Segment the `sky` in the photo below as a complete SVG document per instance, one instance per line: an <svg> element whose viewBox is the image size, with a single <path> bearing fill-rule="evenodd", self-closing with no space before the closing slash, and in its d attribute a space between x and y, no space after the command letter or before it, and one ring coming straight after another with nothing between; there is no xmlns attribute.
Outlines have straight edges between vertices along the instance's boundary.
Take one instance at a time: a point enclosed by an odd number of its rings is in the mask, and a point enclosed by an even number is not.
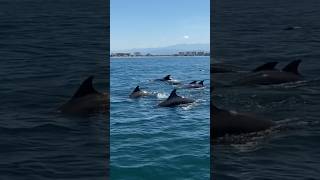
<svg viewBox="0 0 320 180"><path fill-rule="evenodd" d="M136 48L150 48L163 47L177 44L210 43L210 0L111 0L110 5L110 39L111 51Z"/></svg>

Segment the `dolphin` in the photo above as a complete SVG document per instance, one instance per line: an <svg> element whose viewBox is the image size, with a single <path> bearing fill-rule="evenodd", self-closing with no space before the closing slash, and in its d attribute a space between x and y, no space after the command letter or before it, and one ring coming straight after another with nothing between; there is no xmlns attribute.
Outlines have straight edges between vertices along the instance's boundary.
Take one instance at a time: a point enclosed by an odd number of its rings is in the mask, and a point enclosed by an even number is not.
<svg viewBox="0 0 320 180"><path fill-rule="evenodd" d="M157 79L157 80L162 81L167 81L171 80L171 75L167 75L161 79Z"/></svg>
<svg viewBox="0 0 320 180"><path fill-rule="evenodd" d="M102 111L106 112L109 108L109 95L106 93L101 93L94 89L92 83L94 77L90 76L85 80L82 83L71 99L61 106L59 109L62 113L69 114L86 114L95 112Z"/></svg>
<svg viewBox="0 0 320 180"><path fill-rule="evenodd" d="M181 88L190 89L195 88L193 89L204 87L204 86L203 82L205 81L201 81L197 83L197 81L192 81L191 83L183 85Z"/></svg>
<svg viewBox="0 0 320 180"><path fill-rule="evenodd" d="M196 84L197 81L193 81L188 84Z"/></svg>
<svg viewBox="0 0 320 180"><path fill-rule="evenodd" d="M131 98L137 98L145 96L149 96L150 94L146 92L141 90L139 86L136 86L136 87L133 91L129 96Z"/></svg>
<svg viewBox="0 0 320 180"><path fill-rule="evenodd" d="M276 124L272 121L267 119L259 118L251 114L241 113L239 113L234 111L230 111L218 108L214 105L211 105L212 118L211 119L211 136L214 140L220 137L224 137L226 135L237 135L263 131L268 129L275 125Z"/></svg>
<svg viewBox="0 0 320 180"><path fill-rule="evenodd" d="M159 103L159 106L164 107L171 107L183 104L187 104L195 102L194 101L193 99L185 98L177 95L176 93L176 89L173 89L169 97L165 100L163 102Z"/></svg>
<svg viewBox="0 0 320 180"><path fill-rule="evenodd" d="M169 84L173 85L177 85L182 84L180 82L171 78L171 75L168 75L166 76L161 79L156 79L156 81L160 81L167 82Z"/></svg>
<svg viewBox="0 0 320 180"><path fill-rule="evenodd" d="M200 81L197 85L199 86L197 87L203 87L204 86L203 82L204 84L204 80Z"/></svg>
<svg viewBox="0 0 320 180"><path fill-rule="evenodd" d="M246 85L266 85L279 84L291 82L294 82L302 80L302 76L300 74L298 70L298 67L301 62L301 60L294 60L282 69L283 70L271 69L267 70L267 69L260 70L252 73L247 76L236 81L235 84Z"/></svg>
<svg viewBox="0 0 320 180"><path fill-rule="evenodd" d="M200 88L204 87L204 86L203 82L204 84L204 80L200 81L200 82L193 84L192 83L190 87L189 85L189 88Z"/></svg>

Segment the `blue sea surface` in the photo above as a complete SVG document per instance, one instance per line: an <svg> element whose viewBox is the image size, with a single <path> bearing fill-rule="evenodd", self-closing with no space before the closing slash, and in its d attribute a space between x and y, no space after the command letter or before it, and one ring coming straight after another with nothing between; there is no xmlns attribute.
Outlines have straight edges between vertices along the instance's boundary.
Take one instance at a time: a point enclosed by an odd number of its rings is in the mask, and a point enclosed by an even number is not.
<svg viewBox="0 0 320 180"><path fill-rule="evenodd" d="M213 102L221 108L256 114L257 116L270 119L277 123L278 128L269 131L257 136L249 137L240 143L236 141L212 146L213 166L212 177L217 180L238 179L286 179L290 180L297 179L319 179L320 173L320 110L320 80L319 76L320 64L319 58L320 54L320 3L316 0L301 1L295 0L288 0L280 1L276 0L260 1L251 0L241 1L224 0L215 2L215 11L212 30L213 62L218 62L233 65L244 71L249 71L266 62L279 61L277 68L280 69L293 60L299 59L303 60L299 68L303 81L271 86L223 86L241 77L243 73L212 74L213 86L216 86ZM299 27L292 30L284 30L288 27Z"/></svg>
<svg viewBox="0 0 320 180"><path fill-rule="evenodd" d="M111 162L110 160L111 179L117 180L168 179L197 179L201 180L205 179L209 179L210 169L209 121L210 109L209 111L210 100L209 57L142 57L140 58L111 58L111 87L110 144ZM197 101L189 105L174 107L158 107L157 104L166 99L174 87L168 84L154 80L164 77L167 73L171 75L173 79L177 79L184 83L189 83L193 80L204 80L205 88L197 89L178 89L176 94L194 99ZM141 89L153 94L153 96L136 99L130 99L129 95L138 84Z"/></svg>
<svg viewBox="0 0 320 180"><path fill-rule="evenodd" d="M52 180L61 179L106 180L108 173L107 159L108 151L108 118L101 114L94 115L81 119L64 116L56 110L71 97L84 79L91 75L95 75L94 86L101 92L107 90L108 78L108 65L107 36L106 32L107 6L105 1L69 0L48 0L44 1L34 0L0 0L0 7L0 95L1 99L0 114L0 180Z"/></svg>

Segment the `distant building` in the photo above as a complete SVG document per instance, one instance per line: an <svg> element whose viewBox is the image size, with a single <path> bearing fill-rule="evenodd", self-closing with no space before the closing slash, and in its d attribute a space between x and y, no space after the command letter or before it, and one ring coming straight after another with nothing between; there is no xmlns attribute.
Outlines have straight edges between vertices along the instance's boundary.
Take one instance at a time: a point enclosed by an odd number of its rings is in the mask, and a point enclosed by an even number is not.
<svg viewBox="0 0 320 180"><path fill-rule="evenodd" d="M197 56L204 56L205 54L205 52L201 51L199 52L197 52Z"/></svg>
<svg viewBox="0 0 320 180"><path fill-rule="evenodd" d="M134 56L141 56L143 55L139 52L134 52L134 54L133 52Z"/></svg>
<svg viewBox="0 0 320 180"><path fill-rule="evenodd" d="M112 52L111 57L128 57L132 55L129 53L113 53Z"/></svg>
<svg viewBox="0 0 320 180"><path fill-rule="evenodd" d="M183 52L178 52L178 54L173 54L176 56L210 56L210 53L202 51L187 51Z"/></svg>
<svg viewBox="0 0 320 180"><path fill-rule="evenodd" d="M178 55L181 56L185 56L185 53L183 52L179 52Z"/></svg>
<svg viewBox="0 0 320 180"><path fill-rule="evenodd" d="M181 51L183 52L179 52L174 54L170 54L167 56L210 56L210 52L202 51ZM124 53L118 52L120 53L113 53L112 52L111 57L128 57L145 56L165 56L163 55L157 55L148 53L144 55L140 52L133 52L132 54L130 53Z"/></svg>

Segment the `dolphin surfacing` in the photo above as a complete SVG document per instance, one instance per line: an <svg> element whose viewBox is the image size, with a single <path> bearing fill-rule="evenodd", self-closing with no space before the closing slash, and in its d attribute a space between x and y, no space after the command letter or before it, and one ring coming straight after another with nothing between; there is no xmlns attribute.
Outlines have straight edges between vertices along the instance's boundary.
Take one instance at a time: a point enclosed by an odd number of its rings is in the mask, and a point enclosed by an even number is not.
<svg viewBox="0 0 320 180"><path fill-rule="evenodd" d="M201 81L200 80L197 84L197 81L193 81L190 83L182 86L181 88L190 89L195 89L204 87L204 80Z"/></svg>
<svg viewBox="0 0 320 180"><path fill-rule="evenodd" d="M275 125L276 124L272 121L267 119L258 118L253 115L249 114L235 112L222 109L218 108L214 105L211 105L211 111L213 114L213 118L211 118L211 137L214 139L225 136L226 135L237 135L263 131L268 129Z"/></svg>
<svg viewBox="0 0 320 180"><path fill-rule="evenodd" d="M171 93L169 97L165 100L159 104L158 105L158 106L165 107L173 107L178 105L185 104L193 103L194 101L193 99L185 98L177 95L176 93L176 89L174 89Z"/></svg>
<svg viewBox="0 0 320 180"><path fill-rule="evenodd" d="M155 81L160 81L165 82L172 85L178 85L182 83L178 81L171 78L171 75L166 75L166 76L160 79L156 79Z"/></svg>
<svg viewBox="0 0 320 180"><path fill-rule="evenodd" d="M193 81L188 84L191 84L189 85L196 84L197 81Z"/></svg>
<svg viewBox="0 0 320 180"><path fill-rule="evenodd" d="M302 80L302 77L298 71L298 67L301 62L301 60L295 60L290 63L281 70L279 70L271 68L260 69L257 71L255 71L251 74L250 75L236 81L235 84L246 85L265 85L280 84L285 83L294 82ZM272 66L267 66L270 67Z"/></svg>
<svg viewBox="0 0 320 180"><path fill-rule="evenodd" d="M129 96L129 98L137 98L145 96L149 96L150 94L146 92L141 90L139 86L137 86Z"/></svg>
<svg viewBox="0 0 320 180"><path fill-rule="evenodd" d="M101 111L107 111L109 106L109 97L107 93L101 93L94 89L92 83L94 77L92 75L85 80L84 80L76 92L69 101L68 101L60 107L59 108L60 111L65 114L86 114Z"/></svg>

